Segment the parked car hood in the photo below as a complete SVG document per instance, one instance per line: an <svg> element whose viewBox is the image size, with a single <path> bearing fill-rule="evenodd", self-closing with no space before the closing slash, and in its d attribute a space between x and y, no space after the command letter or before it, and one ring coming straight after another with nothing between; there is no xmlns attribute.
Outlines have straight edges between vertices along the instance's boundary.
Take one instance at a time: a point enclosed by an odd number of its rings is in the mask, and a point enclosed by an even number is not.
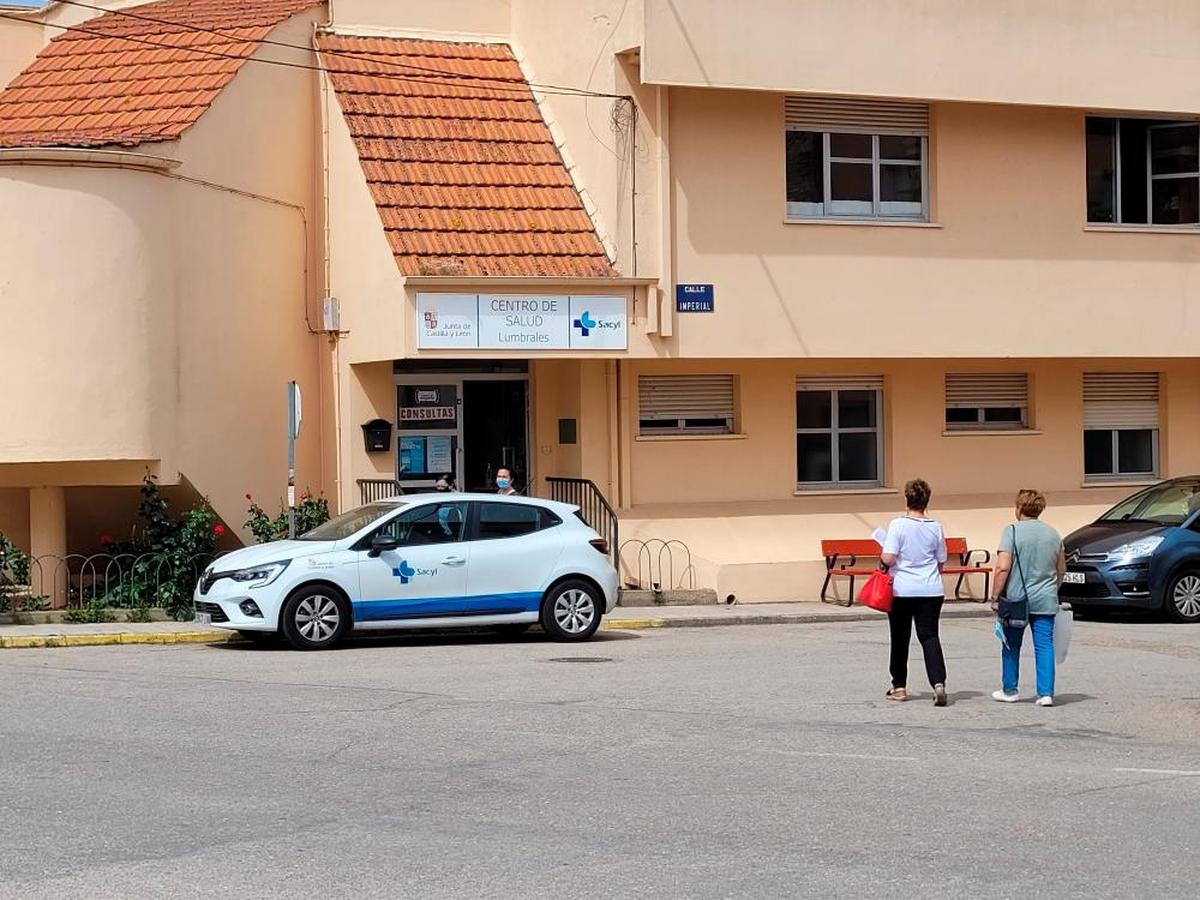
<svg viewBox="0 0 1200 900"><path fill-rule="evenodd" d="M1064 541L1064 546L1068 555L1075 551L1087 554L1109 552L1129 542L1140 538L1163 534L1173 530L1174 526L1142 521L1113 521L1092 523L1069 534Z"/></svg>
<svg viewBox="0 0 1200 900"><path fill-rule="evenodd" d="M279 561L295 559L299 557L320 555L328 552L334 547L334 541L297 541L283 540L245 547L231 552L216 559L212 565L214 571L225 572Z"/></svg>

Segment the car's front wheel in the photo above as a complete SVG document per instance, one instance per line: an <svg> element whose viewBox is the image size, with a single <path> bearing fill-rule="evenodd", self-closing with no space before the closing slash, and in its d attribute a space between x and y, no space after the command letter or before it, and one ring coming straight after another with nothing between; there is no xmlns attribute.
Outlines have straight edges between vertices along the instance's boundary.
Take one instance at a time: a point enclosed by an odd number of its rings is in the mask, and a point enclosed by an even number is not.
<svg viewBox="0 0 1200 900"><path fill-rule="evenodd" d="M584 641L591 637L599 626L602 614L598 593L592 585L582 580L569 580L557 584L548 591L543 600L541 612L541 624L546 633L554 640L562 642Z"/></svg>
<svg viewBox="0 0 1200 900"><path fill-rule="evenodd" d="M350 611L347 603L340 593L322 584L301 588L291 595L285 603L281 613L281 628L284 636L291 646L300 650L318 650L330 648L340 639L350 625Z"/></svg>
<svg viewBox="0 0 1200 900"><path fill-rule="evenodd" d="M1184 623L1200 623L1200 570L1187 570L1175 576L1169 583L1164 605L1168 617L1174 621Z"/></svg>

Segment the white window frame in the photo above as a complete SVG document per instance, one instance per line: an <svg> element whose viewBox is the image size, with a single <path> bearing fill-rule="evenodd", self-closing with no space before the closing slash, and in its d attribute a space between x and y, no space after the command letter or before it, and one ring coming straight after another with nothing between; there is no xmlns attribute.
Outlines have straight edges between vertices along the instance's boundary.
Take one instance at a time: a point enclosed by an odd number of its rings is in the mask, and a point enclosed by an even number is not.
<svg viewBox="0 0 1200 900"><path fill-rule="evenodd" d="M1146 222L1125 222L1122 204L1124 173L1121 132L1122 122L1145 117L1096 115L1085 117L1091 119L1106 119L1114 122L1113 151L1114 170L1113 187L1114 222L1087 220L1091 224L1200 230L1200 223L1157 223L1153 221L1153 189L1155 181L1191 178L1197 180L1200 194L1200 170L1184 173L1168 173L1157 175L1153 174L1152 132L1156 129L1197 126L1198 155L1200 152L1200 119L1183 119L1166 121L1154 120L1156 124L1148 125L1142 160L1145 167ZM1085 196L1085 214L1088 200ZM1085 170L1088 163L1085 157ZM1085 120L1085 135L1087 125Z"/></svg>
<svg viewBox="0 0 1200 900"><path fill-rule="evenodd" d="M823 194L821 203L795 203L787 201L787 219L793 221L816 220L840 220L929 221L928 136L923 133L869 133L872 145L871 157L836 157L832 155L831 140L832 135L862 135L868 133L850 130L824 131L798 126L787 126L787 131L815 133L821 135L821 144L823 175ZM871 170L872 192L871 211L858 213L834 210L834 203L860 203L865 201L835 201L832 196L832 168L834 164L870 165ZM883 165L919 168L921 175L921 190L920 211L886 212L885 205L901 201L881 201L881 169ZM880 137L915 137L920 139L920 161L882 158L880 149ZM802 206L807 209L792 209ZM786 175L785 171L785 197L786 193Z"/></svg>
<svg viewBox="0 0 1200 900"><path fill-rule="evenodd" d="M805 385L802 380L796 384L795 392L824 392L830 394L831 413L830 428L795 428L796 435L828 435L830 439L831 457L831 481L808 482L799 480L800 461L798 452L795 460L798 490L813 490L847 488L864 488L879 487L883 485L884 452L883 387L858 384L852 382ZM876 434L876 478L869 480L841 480L840 475L840 461L838 451L838 438L843 434L872 433ZM871 392L874 396L876 422L874 427L840 427L838 396L841 392L865 392Z"/></svg>
<svg viewBox="0 0 1200 900"><path fill-rule="evenodd" d="M1160 439L1162 404L1162 373L1138 372L1132 373L1090 372L1084 374L1084 425L1081 436L1085 439L1088 433L1104 433L1110 435L1112 466L1107 472L1087 472L1086 451L1083 462L1085 483L1101 483L1116 480L1158 478L1161 468ZM1122 432L1149 432L1151 437L1152 466L1149 471L1123 470L1120 465L1119 440ZM1097 403L1102 411L1089 428L1088 389L1092 391L1093 402ZM1142 417L1139 405L1154 403L1154 415ZM1149 396L1151 376L1153 395ZM1144 392L1147 396L1139 397Z"/></svg>
<svg viewBox="0 0 1200 900"><path fill-rule="evenodd" d="M1089 483L1142 478L1158 478L1160 469L1159 446L1159 428L1120 428L1084 429L1085 434L1089 432L1111 432L1113 469L1106 472L1086 472L1086 459L1085 460L1084 480ZM1122 432L1143 432L1148 430L1151 435L1153 468L1149 471L1138 471L1124 470L1120 469L1119 446L1119 437Z"/></svg>

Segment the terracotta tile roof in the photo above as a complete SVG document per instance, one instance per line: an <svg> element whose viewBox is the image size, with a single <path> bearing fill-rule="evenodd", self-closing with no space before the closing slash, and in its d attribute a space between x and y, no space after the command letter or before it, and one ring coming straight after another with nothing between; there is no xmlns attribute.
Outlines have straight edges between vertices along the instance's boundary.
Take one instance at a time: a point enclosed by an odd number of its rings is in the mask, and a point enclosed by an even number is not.
<svg viewBox="0 0 1200 900"><path fill-rule="evenodd" d="M139 15L164 20L166 24L141 20L114 11L79 24L85 31L67 31L50 42L31 65L0 94L0 147L129 145L175 139L198 120L275 25L322 0L165 0L125 10ZM194 30L197 26L222 31L221 36Z"/></svg>
<svg viewBox="0 0 1200 900"><path fill-rule="evenodd" d="M317 40L397 262L404 275L433 274L476 276L616 276L521 70L507 45L321 35Z"/></svg>

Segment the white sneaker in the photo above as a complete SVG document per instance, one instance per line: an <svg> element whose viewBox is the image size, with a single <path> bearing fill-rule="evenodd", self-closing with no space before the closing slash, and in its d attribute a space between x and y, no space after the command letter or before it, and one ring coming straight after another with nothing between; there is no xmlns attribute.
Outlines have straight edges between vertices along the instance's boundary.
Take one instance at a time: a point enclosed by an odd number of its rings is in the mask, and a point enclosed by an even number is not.
<svg viewBox="0 0 1200 900"><path fill-rule="evenodd" d="M999 702L1010 703L1017 702L1020 698L1018 693L1009 694L1000 689L992 693L992 699Z"/></svg>
<svg viewBox="0 0 1200 900"><path fill-rule="evenodd" d="M1041 696L1035 701L1035 705L1042 707L1050 707L1054 705L1054 700L1052 696Z"/></svg>

